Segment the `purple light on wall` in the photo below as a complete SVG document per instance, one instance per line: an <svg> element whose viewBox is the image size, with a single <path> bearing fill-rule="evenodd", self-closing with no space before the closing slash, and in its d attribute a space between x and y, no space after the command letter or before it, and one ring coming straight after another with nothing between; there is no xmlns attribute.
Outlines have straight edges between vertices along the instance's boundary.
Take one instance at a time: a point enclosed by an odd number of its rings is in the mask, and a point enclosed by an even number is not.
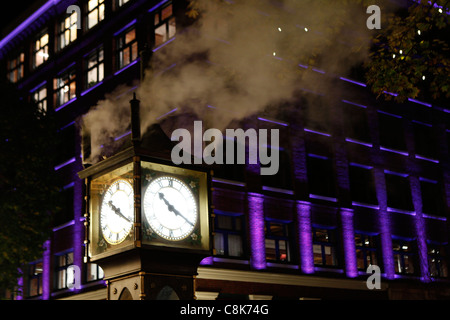
<svg viewBox="0 0 450 320"><path fill-rule="evenodd" d="M340 77L340 81L341 80L354 84L359 86L366 87L367 85L363 83L349 79L348 78Z"/></svg>
<svg viewBox="0 0 450 320"><path fill-rule="evenodd" d="M45 300L50 300L51 290L50 286L51 280L51 241L49 240L44 243L43 264L42 285L42 299Z"/></svg>
<svg viewBox="0 0 450 320"><path fill-rule="evenodd" d="M249 218L250 240L250 263L253 269L261 270L266 268L265 242L264 217L264 200L263 195L255 193L248 193L248 212Z"/></svg>
<svg viewBox="0 0 450 320"><path fill-rule="evenodd" d="M200 265L213 265L213 256L209 256L211 257L207 257L203 259L200 263Z"/></svg>
<svg viewBox="0 0 450 320"><path fill-rule="evenodd" d="M314 273L314 262L313 251L312 232L310 204L303 202L298 201L297 204L297 210L298 230L300 253L300 267L302 272L306 274L310 274Z"/></svg>
<svg viewBox="0 0 450 320"><path fill-rule="evenodd" d="M357 277L358 275L356 256L355 245L354 231L353 218L353 210L346 208L342 208L340 209L342 228L343 246L344 250L345 268L346 275L351 278Z"/></svg>

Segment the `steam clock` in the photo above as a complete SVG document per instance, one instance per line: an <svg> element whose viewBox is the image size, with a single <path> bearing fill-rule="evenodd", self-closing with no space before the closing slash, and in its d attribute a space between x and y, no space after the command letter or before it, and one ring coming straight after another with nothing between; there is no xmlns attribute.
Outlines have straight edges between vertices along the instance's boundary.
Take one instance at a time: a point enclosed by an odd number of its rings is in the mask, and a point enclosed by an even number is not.
<svg viewBox="0 0 450 320"><path fill-rule="evenodd" d="M141 139L139 121L139 101L135 98L131 101L132 115L132 143L112 156L81 171L78 176L86 181L85 248L85 262L93 262L103 268L108 288L107 298L111 300L195 299L195 278L200 261L211 254L210 219L209 209L210 193L210 177L208 172L200 167L182 167L173 165L169 159L155 155L155 145L150 142L145 145L145 136ZM157 137L154 141L162 140Z"/></svg>

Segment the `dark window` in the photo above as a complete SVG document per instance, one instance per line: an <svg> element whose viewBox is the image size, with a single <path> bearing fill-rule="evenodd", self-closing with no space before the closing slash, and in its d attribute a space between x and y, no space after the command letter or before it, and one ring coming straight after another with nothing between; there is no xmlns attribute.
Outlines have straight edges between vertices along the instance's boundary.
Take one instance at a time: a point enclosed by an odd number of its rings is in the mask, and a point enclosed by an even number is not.
<svg viewBox="0 0 450 320"><path fill-rule="evenodd" d="M264 186L265 186L283 189L292 189L292 183L291 164L290 157L288 151L283 149L279 149L279 165L278 172L274 175L262 175L262 182ZM273 163L266 166L262 165L261 167L266 167L273 166ZM267 151L269 152L273 152L273 148ZM273 156L271 156L271 161L274 162Z"/></svg>
<svg viewBox="0 0 450 320"><path fill-rule="evenodd" d="M393 173L385 173L386 181L387 197L388 207L411 211L415 209L413 208L411 192L409 181L407 176L400 175Z"/></svg>
<svg viewBox="0 0 450 320"><path fill-rule="evenodd" d="M364 108L352 105L347 104L343 104L343 119L344 133L346 137L354 139L359 141L366 142L371 142L370 135L367 117L367 110Z"/></svg>
<svg viewBox="0 0 450 320"><path fill-rule="evenodd" d="M333 229L329 229L319 228L313 227L312 233L313 237L313 244L314 264L320 266L338 266L337 253L337 244L336 231Z"/></svg>
<svg viewBox="0 0 450 320"><path fill-rule="evenodd" d="M371 168L358 165L354 164L349 166L350 184L352 200L363 203L372 204L378 204L376 193L374 181L373 172Z"/></svg>
<svg viewBox="0 0 450 320"><path fill-rule="evenodd" d="M292 261L290 245L290 225L287 223L270 221L266 221L265 228L265 240L266 260L276 262L288 262Z"/></svg>
<svg viewBox="0 0 450 320"><path fill-rule="evenodd" d="M330 108L327 102L321 97L311 95L311 99L304 102L302 106L303 111L303 115L305 123L305 128L322 132L326 133L330 133L331 124L330 117Z"/></svg>
<svg viewBox="0 0 450 320"><path fill-rule="evenodd" d="M233 215L217 214L216 212L215 223L215 232L214 239L216 254L221 256L234 257L243 257L245 254L243 245L245 232L243 216L239 215Z"/></svg>
<svg viewBox="0 0 450 320"><path fill-rule="evenodd" d="M226 144L232 142L224 139L223 145L217 148L222 148L223 152L223 164L215 166L214 172L214 176L225 179L237 181L245 181L245 164L238 164L238 156L237 158L238 151L238 147L236 138L234 138L233 146L234 150L233 154L234 158L230 159L231 163L227 164L227 149Z"/></svg>
<svg viewBox="0 0 450 320"><path fill-rule="evenodd" d="M372 236L364 234L355 234L355 239L357 262L357 266L359 270L366 271L369 265L379 265L378 252L377 253L378 244L378 240L376 236Z"/></svg>
<svg viewBox="0 0 450 320"><path fill-rule="evenodd" d="M382 113L378 112L379 121L379 125L380 145L386 148L396 150L406 150L406 145L403 124L403 120L395 116Z"/></svg>
<svg viewBox="0 0 450 320"><path fill-rule="evenodd" d="M422 202L422 212L430 215L434 215L445 216L445 203L442 186L438 181L427 180L421 179L420 184L421 188Z"/></svg>
<svg viewBox="0 0 450 320"><path fill-rule="evenodd" d="M74 189L72 185L65 186L60 192L61 210L55 215L54 220L54 226L62 225L74 219Z"/></svg>
<svg viewBox="0 0 450 320"><path fill-rule="evenodd" d="M433 159L436 159L438 154L437 149L437 145L433 135L433 128L429 126L417 123L413 123L414 136L415 146L415 153L418 155Z"/></svg>
<svg viewBox="0 0 450 320"><path fill-rule="evenodd" d="M395 273L399 274L415 275L418 271L417 266L417 257L415 245L414 241L397 240L393 239L393 248L395 268Z"/></svg>
<svg viewBox="0 0 450 320"><path fill-rule="evenodd" d="M310 194L332 197L336 197L336 189L334 173L333 164L331 159L326 157L319 156L311 154L308 154L307 161L308 180L309 190Z"/></svg>

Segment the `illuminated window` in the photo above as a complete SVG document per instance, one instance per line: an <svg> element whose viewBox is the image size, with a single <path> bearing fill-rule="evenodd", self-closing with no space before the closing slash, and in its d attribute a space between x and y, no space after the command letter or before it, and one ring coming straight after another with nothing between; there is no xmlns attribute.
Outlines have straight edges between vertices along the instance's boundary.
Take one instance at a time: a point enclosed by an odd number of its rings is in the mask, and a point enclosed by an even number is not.
<svg viewBox="0 0 450 320"><path fill-rule="evenodd" d="M214 242L216 251L216 255L222 256L233 257L243 257L244 255L243 241L244 237L244 231L243 222L244 220L242 215L222 214L215 211L216 215L215 222L215 229Z"/></svg>
<svg viewBox="0 0 450 320"><path fill-rule="evenodd" d="M45 112L48 110L47 107L47 92L46 83L35 90L32 94L32 98L33 100L37 105L39 109Z"/></svg>
<svg viewBox="0 0 450 320"><path fill-rule="evenodd" d="M93 263L90 263L86 264L86 281L89 282L100 280L104 278L104 274L103 269L98 265Z"/></svg>
<svg viewBox="0 0 450 320"><path fill-rule="evenodd" d="M22 79L23 79L24 75L24 61L25 57L24 53L21 53L13 59L8 61L8 78L10 82L15 83L16 83Z"/></svg>
<svg viewBox="0 0 450 320"><path fill-rule="evenodd" d="M176 22L175 18L173 14L173 5L169 3L169 5L165 7L161 10L155 13L155 19L154 23L155 27L155 47L157 47L174 37L176 33Z"/></svg>
<svg viewBox="0 0 450 320"><path fill-rule="evenodd" d="M61 49L65 48L69 44L77 39L77 23L79 18L77 13L75 10L71 15L67 17L60 22L58 32L59 30L58 43L58 48Z"/></svg>
<svg viewBox="0 0 450 320"><path fill-rule="evenodd" d="M28 296L31 297L42 295L42 288L43 290L42 282L43 266L42 261L40 261L30 264L29 264L28 291Z"/></svg>
<svg viewBox="0 0 450 320"><path fill-rule="evenodd" d="M289 262L292 260L290 250L290 243L289 239L290 233L290 225L286 223L271 221L266 221L265 228L265 238L266 260L276 262Z"/></svg>
<svg viewBox="0 0 450 320"><path fill-rule="evenodd" d="M35 39L33 49L33 68L36 68L43 64L44 62L48 60L49 56L49 34L45 31L44 31Z"/></svg>
<svg viewBox="0 0 450 320"><path fill-rule="evenodd" d="M64 289L75 283L75 275L73 267L73 252L68 252L70 253L65 253L56 255L55 268L55 274L56 276L55 289Z"/></svg>
<svg viewBox="0 0 450 320"><path fill-rule="evenodd" d="M313 244L314 264L320 266L337 266L338 264L336 248L337 248L335 230L329 229L319 228L313 227L312 236L313 234Z"/></svg>
<svg viewBox="0 0 450 320"><path fill-rule="evenodd" d="M59 75L55 80L56 101L55 108L59 107L63 105L76 97L76 74L74 68L64 72Z"/></svg>
<svg viewBox="0 0 450 320"><path fill-rule="evenodd" d="M86 88L89 88L100 82L104 79L104 51L102 47L96 49L87 56L85 61L86 71Z"/></svg>
<svg viewBox="0 0 450 320"><path fill-rule="evenodd" d="M136 29L133 27L124 32L119 36L117 40L118 52L118 68L119 70L128 65L132 62L138 58L138 45L136 37Z"/></svg>
<svg viewBox="0 0 450 320"><path fill-rule="evenodd" d="M378 244L377 237L363 234L355 234L355 239L357 262L357 266L359 270L366 271L369 265L375 265L379 266L377 250Z"/></svg>
<svg viewBox="0 0 450 320"><path fill-rule="evenodd" d="M90 29L96 25L100 22L104 20L105 16L105 7L104 0L89 0L88 3L88 11L87 28Z"/></svg>
<svg viewBox="0 0 450 320"><path fill-rule="evenodd" d="M393 248L395 268L395 272L398 274L403 274L414 275L418 271L416 265L416 260L417 258L414 241L399 240L393 239Z"/></svg>
<svg viewBox="0 0 450 320"><path fill-rule="evenodd" d="M117 0L117 6L120 7L124 5L130 1L131 0Z"/></svg>
<svg viewBox="0 0 450 320"><path fill-rule="evenodd" d="M445 247L441 245L429 244L428 247L428 260L430 276L434 278L447 278L448 276L447 262L446 253Z"/></svg>

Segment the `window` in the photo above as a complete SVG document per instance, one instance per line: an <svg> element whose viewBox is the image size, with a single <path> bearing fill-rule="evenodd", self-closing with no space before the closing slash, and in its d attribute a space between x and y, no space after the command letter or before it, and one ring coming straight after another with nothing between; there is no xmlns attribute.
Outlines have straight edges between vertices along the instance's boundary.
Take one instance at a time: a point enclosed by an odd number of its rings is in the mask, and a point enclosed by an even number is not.
<svg viewBox="0 0 450 320"><path fill-rule="evenodd" d="M154 23L155 27L155 47L157 47L174 37L176 33L176 22L175 18L173 14L173 6L174 5L170 4L159 11L155 13L155 19Z"/></svg>
<svg viewBox="0 0 450 320"><path fill-rule="evenodd" d="M68 252L60 255L56 255L55 268L55 274L56 278L55 285L55 289L64 289L70 287L68 286L75 283L75 271L73 267L72 268L73 262L73 252Z"/></svg>
<svg viewBox="0 0 450 320"><path fill-rule="evenodd" d="M117 6L120 7L124 5L130 1L131 0L117 0Z"/></svg>
<svg viewBox="0 0 450 320"><path fill-rule="evenodd" d="M86 88L89 88L100 82L104 79L104 52L103 47L99 47L92 52L87 56L85 60L86 70Z"/></svg>
<svg viewBox="0 0 450 320"><path fill-rule="evenodd" d="M138 45L136 37L136 29L133 27L120 35L117 41L118 53L118 68L119 70L128 65L132 62L138 58Z"/></svg>
<svg viewBox="0 0 450 320"><path fill-rule="evenodd" d="M290 233L290 225L286 223L280 222L270 221L266 221L265 228L265 240L266 260L274 262L291 262L290 243L289 239Z"/></svg>
<svg viewBox="0 0 450 320"><path fill-rule="evenodd" d="M43 84L32 93L32 98L33 100L37 105L39 109L46 112L48 110L47 107L47 91L46 84Z"/></svg>
<svg viewBox="0 0 450 320"><path fill-rule="evenodd" d="M362 203L371 204L378 204L376 193L372 168L357 164L351 163L349 167L350 188L352 200Z"/></svg>
<svg viewBox="0 0 450 320"><path fill-rule="evenodd" d="M74 189L73 184L69 184L63 188L60 192L61 210L55 215L54 220L54 226L59 226L64 224L74 219Z"/></svg>
<svg viewBox="0 0 450 320"><path fill-rule="evenodd" d="M387 193L387 203L388 207L393 208L410 211L414 210L408 177L405 175L392 172L385 172L386 185Z"/></svg>
<svg viewBox="0 0 450 320"><path fill-rule="evenodd" d="M420 182L422 202L422 212L431 215L445 216L445 201L442 186L438 181L428 180L429 179L420 178Z"/></svg>
<svg viewBox="0 0 450 320"><path fill-rule="evenodd" d="M403 124L401 117L400 117L379 112L378 114L379 120L379 125L380 145L383 147L394 150L406 150L406 145Z"/></svg>
<svg viewBox="0 0 450 320"><path fill-rule="evenodd" d="M59 74L55 81L56 101L55 106L56 108L61 106L75 98L76 98L76 76L75 69L70 68L70 69Z"/></svg>
<svg viewBox="0 0 450 320"><path fill-rule="evenodd" d="M36 68L43 64L44 62L48 60L49 56L49 35L47 31L44 31L35 39L33 49L33 68Z"/></svg>
<svg viewBox="0 0 450 320"><path fill-rule="evenodd" d="M70 16L66 17L59 23L58 30L58 48L61 49L65 48L69 44L77 39L77 23L79 18L77 13L78 12L74 11L73 12Z"/></svg>
<svg viewBox="0 0 450 320"><path fill-rule="evenodd" d="M377 249L378 244L377 237L363 234L355 234L355 239L357 262L357 266L359 270L366 271L369 265L375 265L379 266L378 258Z"/></svg>
<svg viewBox="0 0 450 320"><path fill-rule="evenodd" d="M87 264L86 265L86 280L87 282L91 282L103 279L104 278L104 274L103 269L98 265L93 263L89 263Z"/></svg>
<svg viewBox="0 0 450 320"><path fill-rule="evenodd" d="M415 154L432 159L436 159L438 155L437 143L436 142L433 135L433 127L426 125L417 123L413 123L414 138L415 146Z"/></svg>
<svg viewBox="0 0 450 320"><path fill-rule="evenodd" d="M319 195L329 197L336 197L336 191L333 164L331 159L327 157L320 156L312 154L308 154L307 159L308 182L310 194Z"/></svg>
<svg viewBox="0 0 450 320"><path fill-rule="evenodd" d="M13 83L16 83L22 79L23 79L24 75L24 63L25 55L24 53L20 53L19 55L12 59L8 61L8 80Z"/></svg>
<svg viewBox="0 0 450 320"><path fill-rule="evenodd" d="M413 275L417 272L416 263L416 253L413 241L399 240L393 239L393 248L395 268L395 272L398 274L402 274Z"/></svg>
<svg viewBox="0 0 450 320"><path fill-rule="evenodd" d="M105 7L104 0L90 0L88 1L87 28L90 29L92 28L100 22L104 20L105 16Z"/></svg>
<svg viewBox="0 0 450 320"><path fill-rule="evenodd" d="M365 108L347 104L342 104L344 116L343 117L343 126L345 136L359 141L366 142L371 142L367 116L367 111Z"/></svg>
<svg viewBox="0 0 450 320"><path fill-rule="evenodd" d="M292 187L292 181L291 166L289 152L283 149L279 149L279 165L278 172L274 175L266 175L262 176L262 182L264 186L290 190ZM269 165L262 165L262 167L266 167L273 166L271 162ZM273 148L267 151L273 153Z"/></svg>
<svg viewBox="0 0 450 320"><path fill-rule="evenodd" d="M29 265L29 275L28 282L29 280L28 291L28 296L31 297L42 295L42 291L43 287L42 284L42 280L43 266L42 261L38 261L40 262L36 262Z"/></svg>
<svg viewBox="0 0 450 320"><path fill-rule="evenodd" d="M428 260L430 276L434 278L448 278L447 260L446 258L445 247L441 245L429 244L428 247Z"/></svg>
<svg viewBox="0 0 450 320"><path fill-rule="evenodd" d="M231 257L244 257L244 250L243 246L244 234L245 234L243 225L244 221L243 216L239 215L231 215L221 214L216 213L215 224L215 231L214 240L216 252L217 255Z"/></svg>
<svg viewBox="0 0 450 320"><path fill-rule="evenodd" d="M338 266L336 247L337 249L335 230L331 229L317 228L313 226L313 244L314 264L320 266Z"/></svg>

